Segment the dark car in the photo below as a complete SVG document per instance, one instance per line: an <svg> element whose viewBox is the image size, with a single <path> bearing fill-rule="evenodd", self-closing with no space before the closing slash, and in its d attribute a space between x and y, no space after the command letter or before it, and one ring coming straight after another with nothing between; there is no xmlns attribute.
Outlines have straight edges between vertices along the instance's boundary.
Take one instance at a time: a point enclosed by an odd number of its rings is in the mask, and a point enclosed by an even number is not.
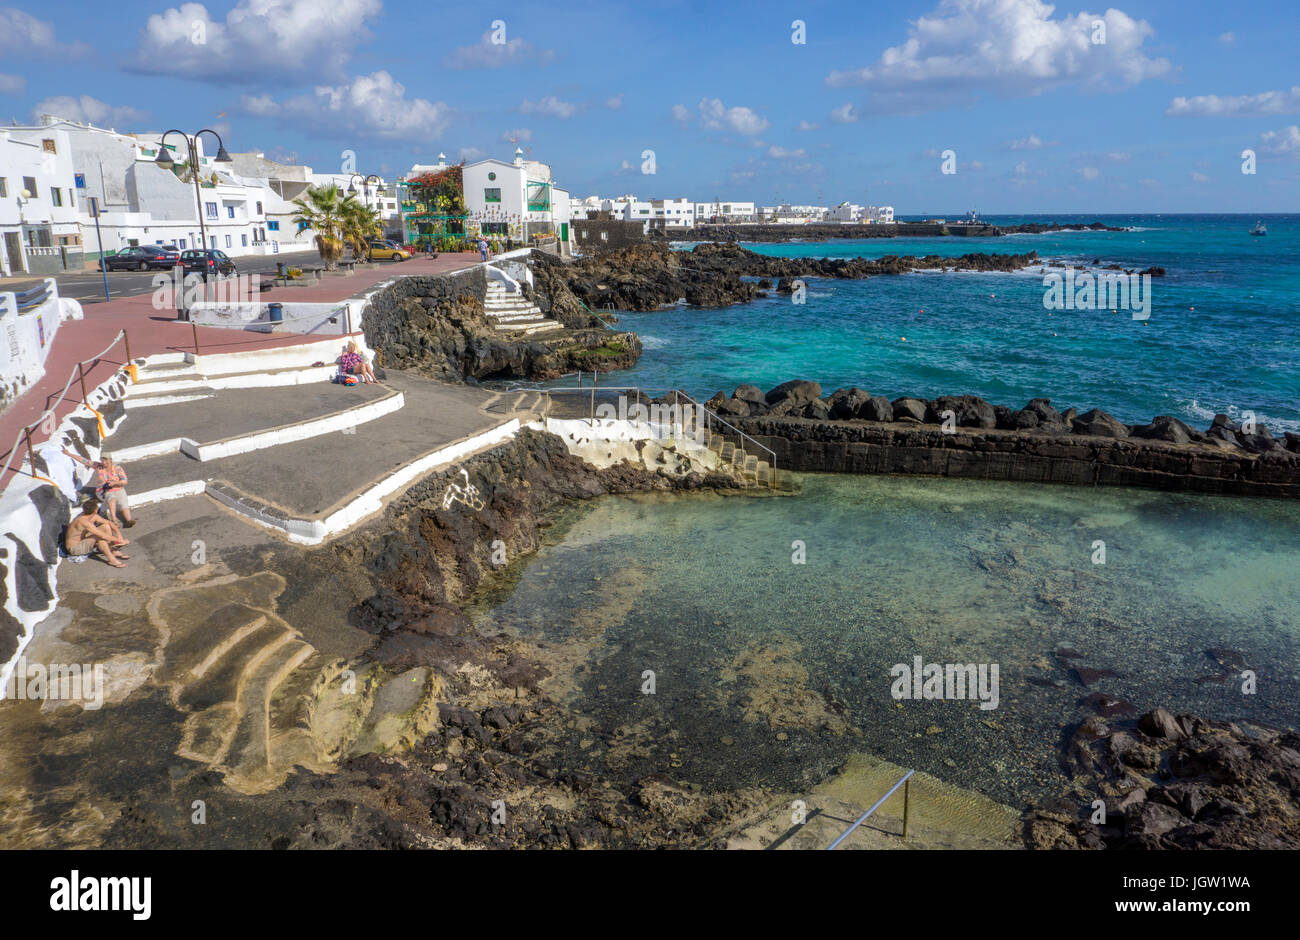
<svg viewBox="0 0 1300 940"><path fill-rule="evenodd" d="M179 263L183 266L185 274L215 274L224 276L234 274L236 270L235 263L222 251L215 249L191 249L181 253Z"/></svg>
<svg viewBox="0 0 1300 940"><path fill-rule="evenodd" d="M101 260L100 267L109 271L120 270L144 271L151 269L169 269L175 266L178 256L174 249L169 249L158 246L131 246Z"/></svg>

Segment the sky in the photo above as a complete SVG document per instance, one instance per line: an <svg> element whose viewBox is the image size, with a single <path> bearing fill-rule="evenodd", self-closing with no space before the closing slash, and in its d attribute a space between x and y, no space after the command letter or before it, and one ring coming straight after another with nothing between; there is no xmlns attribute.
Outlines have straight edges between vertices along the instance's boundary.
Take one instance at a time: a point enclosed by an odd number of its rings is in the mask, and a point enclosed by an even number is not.
<svg viewBox="0 0 1300 940"><path fill-rule="evenodd" d="M440 3L405 0L215 0L203 3L127 0L111 3L0 1L0 118L28 124L45 112L132 132L215 127L232 151L256 151L337 173L351 157L357 171L393 178L418 163L512 157L516 142L573 194L831 205L841 202L895 206L898 215L981 213L1295 212L1300 208L1300 70L1295 67L1300 8L1296 1L1113 0L1118 7L1020 0L693 2Z"/></svg>

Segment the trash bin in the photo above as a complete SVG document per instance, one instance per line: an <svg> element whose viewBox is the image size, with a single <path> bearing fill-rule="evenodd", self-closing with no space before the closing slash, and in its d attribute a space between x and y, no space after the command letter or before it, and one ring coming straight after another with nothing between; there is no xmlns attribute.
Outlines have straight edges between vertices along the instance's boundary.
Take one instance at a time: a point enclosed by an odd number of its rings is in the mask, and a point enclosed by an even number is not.
<svg viewBox="0 0 1300 940"><path fill-rule="evenodd" d="M282 322L283 316L283 304L273 302L268 305L269 319L272 322Z"/></svg>

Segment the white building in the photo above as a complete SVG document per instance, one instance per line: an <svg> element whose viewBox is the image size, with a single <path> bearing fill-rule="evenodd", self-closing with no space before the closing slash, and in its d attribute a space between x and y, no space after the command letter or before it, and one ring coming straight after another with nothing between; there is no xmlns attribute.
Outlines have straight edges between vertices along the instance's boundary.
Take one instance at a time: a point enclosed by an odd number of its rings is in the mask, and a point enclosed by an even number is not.
<svg viewBox="0 0 1300 940"><path fill-rule="evenodd" d="M651 211L650 222L652 226L664 228L669 227L683 227L690 228L695 226L695 203L683 197L674 199L651 200L650 205Z"/></svg>
<svg viewBox="0 0 1300 940"><path fill-rule="evenodd" d="M78 211L82 201L67 135L57 128L0 128L0 270L4 275L45 274L81 269L83 261Z"/></svg>
<svg viewBox="0 0 1300 940"><path fill-rule="evenodd" d="M462 171L463 191L467 214L467 235L481 234L488 237L510 238L528 245L534 236L556 235L561 254L570 254L573 246L571 226L570 193L556 186L549 164L524 159L522 150L517 147L513 164L491 158L465 165Z"/></svg>
<svg viewBox="0 0 1300 940"><path fill-rule="evenodd" d="M753 202L740 202L736 201L724 202L695 203L695 216L698 223L746 223L756 221L758 216L757 208Z"/></svg>
<svg viewBox="0 0 1300 940"><path fill-rule="evenodd" d="M895 222L893 206L868 206L864 211L864 217L863 221L874 224L892 224Z"/></svg>

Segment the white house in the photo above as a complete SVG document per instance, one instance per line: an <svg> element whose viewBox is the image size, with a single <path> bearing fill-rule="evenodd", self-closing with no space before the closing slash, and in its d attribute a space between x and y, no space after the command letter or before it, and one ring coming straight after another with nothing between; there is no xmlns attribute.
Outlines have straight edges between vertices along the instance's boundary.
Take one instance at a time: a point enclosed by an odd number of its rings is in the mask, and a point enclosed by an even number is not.
<svg viewBox="0 0 1300 940"><path fill-rule="evenodd" d="M694 227L695 221L695 202L684 198L651 200L650 204L651 212L650 220L652 225L656 227Z"/></svg>
<svg viewBox="0 0 1300 940"><path fill-rule="evenodd" d="M71 269L79 270L83 264L80 227L78 223L79 192L67 135L57 128L0 128L0 243L0 272L6 275L49 274Z"/></svg>
<svg viewBox="0 0 1300 940"><path fill-rule="evenodd" d="M740 202L736 201L724 202L695 203L695 215L697 223L743 223L756 221L757 217L756 205L752 202Z"/></svg>
<svg viewBox="0 0 1300 940"><path fill-rule="evenodd" d="M463 190L467 214L467 235L478 233L488 237L512 238L527 244L534 235L554 235L558 237L561 252L566 254L572 251L570 193L556 187L550 165L524 159L522 149L517 148L513 164L491 158L465 165L462 172Z"/></svg>

